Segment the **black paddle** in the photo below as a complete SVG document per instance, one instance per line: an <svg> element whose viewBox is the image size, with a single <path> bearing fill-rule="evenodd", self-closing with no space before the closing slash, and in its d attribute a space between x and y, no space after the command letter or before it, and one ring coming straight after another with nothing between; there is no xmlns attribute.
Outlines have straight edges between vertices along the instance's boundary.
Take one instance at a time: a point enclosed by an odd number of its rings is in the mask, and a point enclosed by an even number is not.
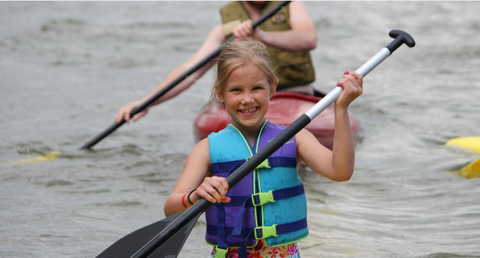
<svg viewBox="0 0 480 258"><path fill-rule="evenodd" d="M133 232L114 243L97 257L99 258L116 257L120 258L127 257L143 258L150 257L176 257L181 249L196 221L201 214L212 204L204 199L202 199L189 208L189 209ZM343 88L338 86L305 113L296 120L262 149L250 159L233 172L227 179L230 189L234 186L272 154L307 125L319 114L336 100L342 92ZM399 30L392 30L389 34L394 40L387 46L380 51L356 71L364 77L399 47L404 43L410 47L415 47L415 40L407 33ZM155 231L160 233L155 235ZM175 245L171 244L176 241Z"/></svg>
<svg viewBox="0 0 480 258"><path fill-rule="evenodd" d="M130 115L132 117L137 114L143 111L147 107L164 95L170 90L189 76L219 55L221 51L224 47L235 39L235 36L232 36L220 47L202 60L198 63L189 69L172 81L161 90L141 104L133 109ZM120 123L115 122L102 132L80 147L80 149L90 149L96 144L114 131L126 122L124 117ZM272 16L277 12L291 1L284 1L273 8L263 15L258 19L252 23L252 27L255 28L261 24L266 20Z"/></svg>

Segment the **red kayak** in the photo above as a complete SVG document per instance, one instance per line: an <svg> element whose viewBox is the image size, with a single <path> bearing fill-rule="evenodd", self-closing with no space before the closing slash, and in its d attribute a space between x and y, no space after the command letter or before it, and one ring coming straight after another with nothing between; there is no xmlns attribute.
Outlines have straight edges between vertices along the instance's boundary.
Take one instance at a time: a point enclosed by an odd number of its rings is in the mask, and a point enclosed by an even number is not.
<svg viewBox="0 0 480 258"><path fill-rule="evenodd" d="M270 122L288 126L318 102L322 98L314 96L308 96L303 94L288 92L278 92L271 98L269 110L265 116ZM223 105L217 101L212 101L205 105L202 109L194 122L194 129L195 139L198 141L206 137L212 132L217 132L226 127L231 120ZM334 111L332 106L329 106L305 127L326 147L331 149L333 145L334 133ZM359 121L351 114L349 114L351 128L356 142L358 141Z"/></svg>

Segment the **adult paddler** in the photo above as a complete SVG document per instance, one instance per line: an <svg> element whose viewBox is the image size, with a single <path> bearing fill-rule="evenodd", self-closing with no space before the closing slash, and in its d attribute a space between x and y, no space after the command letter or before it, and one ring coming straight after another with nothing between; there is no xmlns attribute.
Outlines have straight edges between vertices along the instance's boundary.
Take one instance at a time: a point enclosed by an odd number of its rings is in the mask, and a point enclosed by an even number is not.
<svg viewBox="0 0 480 258"><path fill-rule="evenodd" d="M211 61L196 71L192 75L185 79L141 112L131 118L130 115L133 109L162 89L185 71L192 67L222 45L228 37L232 34L239 38L251 36L261 41L266 45L277 73L280 79L277 91L283 91L300 92L313 95L314 92L312 82L316 79L309 51L317 47L317 37L315 29L304 3L295 1L291 3L254 30L252 28L252 20L255 20L279 2L259 1L243 1L241 2L232 2L222 7L220 11L223 23L216 26L211 30L200 48L191 58L168 74L166 78L147 96L138 101L131 102L118 110L115 120L119 124L124 117L126 122L137 120L148 112L149 108L176 96L191 86L198 79L206 73L215 63L215 59Z"/></svg>

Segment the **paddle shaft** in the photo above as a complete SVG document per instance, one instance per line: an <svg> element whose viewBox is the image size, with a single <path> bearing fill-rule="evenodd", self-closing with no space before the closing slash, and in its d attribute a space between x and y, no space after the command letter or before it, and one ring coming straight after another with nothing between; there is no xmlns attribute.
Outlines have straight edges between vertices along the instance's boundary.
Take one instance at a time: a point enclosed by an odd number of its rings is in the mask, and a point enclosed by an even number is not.
<svg viewBox="0 0 480 258"><path fill-rule="evenodd" d="M130 117L132 117L141 112L146 108L152 104L185 79L192 74L219 55L222 49L236 38L234 35L225 42L219 48L203 59L198 63L187 70L175 79L169 83L163 88L154 95L141 104L135 107L131 112ZM80 149L89 149L113 132L126 122L123 117L120 123L115 122L102 132L80 147ZM251 24L254 29L277 12L291 1L284 1L268 11L268 12L264 14L258 19Z"/></svg>
<svg viewBox="0 0 480 258"><path fill-rule="evenodd" d="M227 177L230 190L233 187L290 139L306 126L319 114L335 101L339 96L344 88L338 86L305 113L296 120L256 154ZM159 247L185 225L197 217L213 204L204 199L201 199L168 225L157 235L134 254L131 258L145 258ZM355 72L365 76L395 51L400 46L404 43L411 47L415 45L413 38L405 32L397 30L392 30L389 35L395 39L386 47L381 50Z"/></svg>

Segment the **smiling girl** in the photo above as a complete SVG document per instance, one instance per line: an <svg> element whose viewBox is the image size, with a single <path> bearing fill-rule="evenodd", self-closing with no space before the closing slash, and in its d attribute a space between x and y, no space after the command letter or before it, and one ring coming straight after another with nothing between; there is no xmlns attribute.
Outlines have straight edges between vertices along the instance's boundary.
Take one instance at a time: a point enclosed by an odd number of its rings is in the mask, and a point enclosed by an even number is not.
<svg viewBox="0 0 480 258"><path fill-rule="evenodd" d="M170 216L186 209L202 198L214 203L206 212L207 229L206 242L214 246L212 257L300 257L297 245L298 241L308 236L306 199L303 184L297 172L298 165L303 162L315 172L334 181L346 181L350 179L354 171L355 148L348 115L348 107L353 100L361 95L363 80L360 74L346 72L337 84L345 89L335 103L335 134L333 152L326 148L309 132L303 129L233 188L229 189L226 177L237 168L261 149L278 134L284 130L285 126L272 124L265 117L269 107L270 99L275 92L278 81L267 52L263 43L250 38L230 43L224 48L218 58L216 70L216 79L211 95L223 103L231 118L231 123L224 129L217 133L213 133L197 144L189 155L181 176L164 207L165 215Z"/></svg>

